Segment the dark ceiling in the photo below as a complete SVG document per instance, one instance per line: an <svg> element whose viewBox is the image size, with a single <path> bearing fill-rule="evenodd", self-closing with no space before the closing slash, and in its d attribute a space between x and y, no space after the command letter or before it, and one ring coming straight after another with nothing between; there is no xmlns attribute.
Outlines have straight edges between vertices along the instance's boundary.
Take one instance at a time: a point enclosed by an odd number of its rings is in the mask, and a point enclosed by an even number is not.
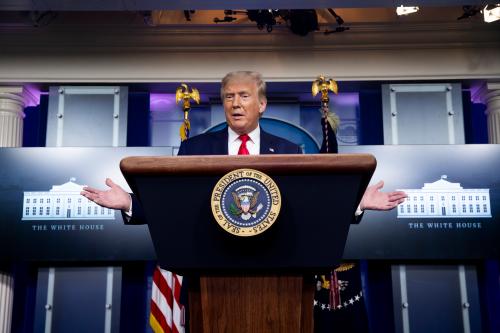
<svg viewBox="0 0 500 333"><path fill-rule="evenodd" d="M404 0L397 2L390 0L372 0L368 1L354 0L238 0L231 1L223 0L178 0L176 1L168 0L86 0L0 0L0 10L25 11L44 11L48 10L57 11L109 11L151 10L168 9L174 10L195 9L229 9L233 8L260 9L270 8L279 9L331 8L368 8L395 7L396 5L419 6L450 6L473 5L485 4L485 1L469 0L412 0L411 2Z"/></svg>

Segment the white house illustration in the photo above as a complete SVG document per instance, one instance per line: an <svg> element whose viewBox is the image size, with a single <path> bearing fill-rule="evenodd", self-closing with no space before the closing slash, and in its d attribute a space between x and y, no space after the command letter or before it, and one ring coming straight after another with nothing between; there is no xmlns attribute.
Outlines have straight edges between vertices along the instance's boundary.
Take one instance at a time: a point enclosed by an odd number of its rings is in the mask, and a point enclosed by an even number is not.
<svg viewBox="0 0 500 333"><path fill-rule="evenodd" d="M421 189L400 189L407 193L408 197L404 202L398 206L398 218L491 218L491 210L489 189L465 189L458 183L454 183L447 181L447 176L443 175L440 179L432 183L425 183Z"/></svg>
<svg viewBox="0 0 500 333"><path fill-rule="evenodd" d="M71 178L70 181L61 185L54 185L50 191L24 192L23 205L23 220L92 220L115 219L114 210L102 207L80 195L82 188L86 185L80 185L75 182L75 178Z"/></svg>

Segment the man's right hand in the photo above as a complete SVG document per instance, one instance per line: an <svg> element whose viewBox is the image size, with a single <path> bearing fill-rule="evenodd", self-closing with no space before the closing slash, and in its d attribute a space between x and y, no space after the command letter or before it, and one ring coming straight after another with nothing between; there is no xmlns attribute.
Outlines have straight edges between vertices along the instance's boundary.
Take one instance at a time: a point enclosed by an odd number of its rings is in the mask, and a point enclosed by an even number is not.
<svg viewBox="0 0 500 333"><path fill-rule="evenodd" d="M104 191L100 190L90 187L84 187L80 194L90 200L101 206L108 208L121 210L127 212L131 209L131 199L130 194L123 190L120 186L116 184L108 177L105 182L109 189Z"/></svg>

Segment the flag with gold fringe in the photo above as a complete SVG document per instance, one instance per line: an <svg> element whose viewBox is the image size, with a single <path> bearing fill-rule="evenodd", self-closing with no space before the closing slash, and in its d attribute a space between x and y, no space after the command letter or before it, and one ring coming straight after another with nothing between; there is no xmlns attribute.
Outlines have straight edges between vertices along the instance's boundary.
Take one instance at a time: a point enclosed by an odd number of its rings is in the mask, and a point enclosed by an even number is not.
<svg viewBox="0 0 500 333"><path fill-rule="evenodd" d="M345 263L323 275L316 275L316 287L314 299L314 333L340 332L361 333L368 332L369 328L361 280L361 272L358 263ZM338 87L336 82L323 76L319 76L313 83L312 92L314 96L321 92L321 106L320 111L322 115L321 122L323 137L320 153L338 153L338 145L336 134L340 121L339 117L329 109L329 92L338 93Z"/></svg>
<svg viewBox="0 0 500 333"><path fill-rule="evenodd" d="M368 318L364 300L365 296L363 291L361 279L361 272L359 262L353 263L345 263L334 269L330 273L323 275L316 275L316 288L314 300L314 333L340 332L364 333L369 331Z"/></svg>

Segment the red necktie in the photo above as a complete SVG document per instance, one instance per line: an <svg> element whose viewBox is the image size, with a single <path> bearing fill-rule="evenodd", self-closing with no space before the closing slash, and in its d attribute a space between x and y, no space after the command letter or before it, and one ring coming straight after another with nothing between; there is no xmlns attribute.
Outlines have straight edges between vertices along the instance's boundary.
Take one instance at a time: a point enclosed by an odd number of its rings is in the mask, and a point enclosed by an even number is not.
<svg viewBox="0 0 500 333"><path fill-rule="evenodd" d="M246 134L242 134L244 135L240 135L239 138L241 140L241 144L238 151L238 155L249 155L249 152L246 145L247 141L251 138Z"/></svg>

